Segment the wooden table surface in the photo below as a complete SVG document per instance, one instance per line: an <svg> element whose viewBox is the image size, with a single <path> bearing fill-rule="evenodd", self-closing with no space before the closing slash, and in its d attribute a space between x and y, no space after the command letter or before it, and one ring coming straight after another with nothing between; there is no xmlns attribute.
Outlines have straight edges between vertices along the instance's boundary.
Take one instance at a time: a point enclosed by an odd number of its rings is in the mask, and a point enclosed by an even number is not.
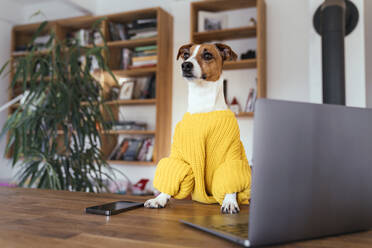
<svg viewBox="0 0 372 248"><path fill-rule="evenodd" d="M142 197L124 196L112 194L99 194L15 188L0 188L0 248L47 247L103 247L107 248L116 247L211 247L241 247L216 237L191 228L180 223L179 219L190 216L219 214L219 206L201 204L187 200L171 200L170 204L164 209L150 209L140 208L109 217L87 214L83 213L85 208L91 206L119 200L130 200L143 201L147 198ZM288 244L280 247L320 247L324 248L349 247L365 248L372 247L372 231L322 239ZM248 206L241 206L242 212L248 212Z"/></svg>

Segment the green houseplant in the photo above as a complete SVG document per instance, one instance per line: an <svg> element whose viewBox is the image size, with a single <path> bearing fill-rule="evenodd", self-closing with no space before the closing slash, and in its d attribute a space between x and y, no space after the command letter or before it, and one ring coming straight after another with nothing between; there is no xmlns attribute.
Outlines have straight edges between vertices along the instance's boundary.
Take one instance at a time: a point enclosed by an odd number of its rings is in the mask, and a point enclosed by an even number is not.
<svg viewBox="0 0 372 248"><path fill-rule="evenodd" d="M50 30L50 37L45 46L47 50L39 53L33 44L36 38L46 30L47 22L43 22L34 34L29 45L30 51L24 56L19 56L13 69L12 88L21 88L24 93L20 106L10 115L3 128L2 135L8 133L7 151L12 150L13 166L18 167L18 178L20 186L79 191L99 192L107 188L107 181L114 180L114 172L108 165L100 148L102 142L101 137L102 130L110 128L107 119L107 113L111 113L104 104L102 94L102 85L93 78L91 71L93 58L98 62L99 70L108 72L114 77L112 73L106 64L103 53L108 51L105 40L103 46L82 47L78 41L73 38L58 40L54 32ZM102 20L95 22L92 28L104 39L99 27ZM0 74L4 74L9 62L2 67ZM81 58L85 59L85 65L81 65Z"/></svg>

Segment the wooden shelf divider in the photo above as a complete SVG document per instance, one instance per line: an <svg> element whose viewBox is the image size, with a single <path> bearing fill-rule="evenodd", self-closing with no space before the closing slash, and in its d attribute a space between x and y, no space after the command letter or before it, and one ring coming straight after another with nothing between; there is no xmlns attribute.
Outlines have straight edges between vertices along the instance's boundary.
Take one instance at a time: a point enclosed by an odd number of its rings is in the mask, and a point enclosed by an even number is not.
<svg viewBox="0 0 372 248"><path fill-rule="evenodd" d="M112 164L121 165L138 165L151 166L156 165L156 162L152 161L133 161L117 160L108 160L107 162L112 165Z"/></svg>
<svg viewBox="0 0 372 248"><path fill-rule="evenodd" d="M149 130L108 130L103 132L104 134L117 135L155 135L155 131Z"/></svg>
<svg viewBox="0 0 372 248"><path fill-rule="evenodd" d="M139 46L152 45L156 44L157 42L157 37L152 37L150 38L139 39L131 40L113 41L111 41L107 42L107 46L110 47L120 47L131 48Z"/></svg>
<svg viewBox="0 0 372 248"><path fill-rule="evenodd" d="M245 60L232 61L228 61L224 63L223 68L225 70L245 69L253 69L257 67L257 63L256 59L243 59Z"/></svg>
<svg viewBox="0 0 372 248"><path fill-rule="evenodd" d="M236 114L236 117L253 117L254 116L254 112L241 112L238 114Z"/></svg>
<svg viewBox="0 0 372 248"><path fill-rule="evenodd" d="M156 99L132 99L130 100L115 100L106 102L107 105L151 105L156 104Z"/></svg>
<svg viewBox="0 0 372 248"><path fill-rule="evenodd" d="M197 43L201 43L216 40L228 40L239 39L256 37L256 27L240 27L238 28L231 28L227 29L210 31L202 32L195 32L193 35L193 40Z"/></svg>
<svg viewBox="0 0 372 248"><path fill-rule="evenodd" d="M142 76L154 73L156 72L157 68L156 66L152 66L154 67L140 68L136 68L124 70L114 70L113 73L118 76L125 76L129 77Z"/></svg>

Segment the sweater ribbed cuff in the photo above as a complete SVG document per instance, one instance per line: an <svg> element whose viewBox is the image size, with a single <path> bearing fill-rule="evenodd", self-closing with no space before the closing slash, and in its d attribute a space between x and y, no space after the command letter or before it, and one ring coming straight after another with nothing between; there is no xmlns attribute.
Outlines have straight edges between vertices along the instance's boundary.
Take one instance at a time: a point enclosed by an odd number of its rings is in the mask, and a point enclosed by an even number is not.
<svg viewBox="0 0 372 248"><path fill-rule="evenodd" d="M249 166L247 162L243 160L231 160L224 163L218 168L214 174L213 181L216 181L220 183L213 183L212 193L215 199L221 204L224 200L225 194L238 193L238 203L247 203L250 198L251 171Z"/></svg>
<svg viewBox="0 0 372 248"><path fill-rule="evenodd" d="M159 163L156 170L154 180L154 187L161 192L173 196L174 198L181 199L186 197L192 192L194 185L194 178L190 166L186 163L180 160L172 158L163 158Z"/></svg>

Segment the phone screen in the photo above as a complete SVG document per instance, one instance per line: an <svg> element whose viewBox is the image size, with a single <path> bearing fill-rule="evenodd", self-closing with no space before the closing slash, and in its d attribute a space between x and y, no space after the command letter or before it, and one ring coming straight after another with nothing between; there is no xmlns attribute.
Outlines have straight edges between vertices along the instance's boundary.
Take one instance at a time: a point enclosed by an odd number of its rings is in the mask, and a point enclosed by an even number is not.
<svg viewBox="0 0 372 248"><path fill-rule="evenodd" d="M87 208L86 207L86 212L89 213L97 214L110 215L120 213L124 211L143 206L143 203L126 201L117 201L119 202L114 202L102 205L95 206Z"/></svg>

